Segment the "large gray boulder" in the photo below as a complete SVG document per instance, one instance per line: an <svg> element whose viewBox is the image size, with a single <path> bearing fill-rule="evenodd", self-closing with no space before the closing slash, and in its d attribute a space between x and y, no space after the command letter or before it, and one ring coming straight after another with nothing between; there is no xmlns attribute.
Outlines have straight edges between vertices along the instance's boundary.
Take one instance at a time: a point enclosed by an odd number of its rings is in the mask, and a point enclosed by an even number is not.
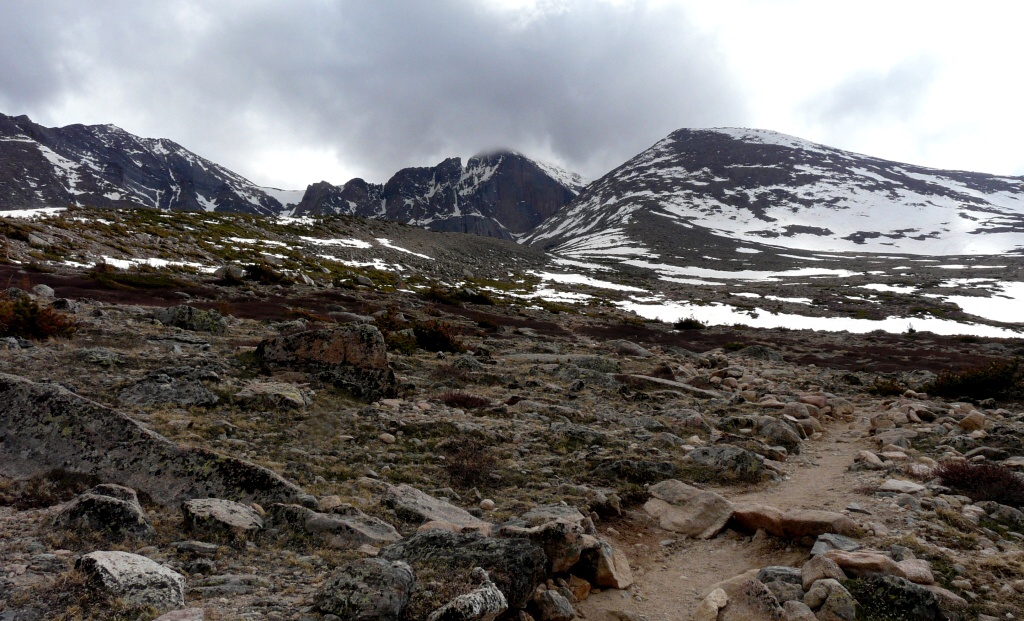
<svg viewBox="0 0 1024 621"><path fill-rule="evenodd" d="M182 503L182 512L186 530L202 539L227 540L233 542L241 542L253 538L263 527L263 520L255 510L247 505L224 499L208 498L188 500Z"/></svg>
<svg viewBox="0 0 1024 621"><path fill-rule="evenodd" d="M393 526L375 517L367 515L357 510L351 511L347 514L321 513L302 506L291 504L273 504L267 510L268 520L275 528L288 530L292 532L317 538L326 546L340 549L356 547L363 544L378 546L385 545L400 540L401 536Z"/></svg>
<svg viewBox="0 0 1024 621"><path fill-rule="evenodd" d="M214 497L265 504L289 501L303 493L300 488L266 468L204 449L178 445L121 413L74 394L54 384L38 384L12 375L0 374L0 474L13 478L29 478L57 468L92 475L145 492L157 503L172 507L189 498Z"/></svg>
<svg viewBox="0 0 1024 621"><path fill-rule="evenodd" d="M88 584L114 597L122 598L133 604L153 607L161 612L184 607L184 597L185 577L146 557L121 551L98 551L82 556L75 567L85 574Z"/></svg>
<svg viewBox="0 0 1024 621"><path fill-rule="evenodd" d="M369 621L398 621L403 608L407 605L416 582L413 570L405 562L395 562L373 558L347 563L338 569L326 582L314 598L314 609L326 614L333 614L345 619Z"/></svg>
<svg viewBox="0 0 1024 621"><path fill-rule="evenodd" d="M149 538L155 535L156 531L138 500L135 490L118 485L104 484L95 487L79 495L64 507L54 518L53 525L57 528L100 533L112 540L122 540L128 537Z"/></svg>
<svg viewBox="0 0 1024 621"><path fill-rule="evenodd" d="M644 510L653 518L659 521L659 526L666 530L697 538L707 539L713 537L724 528L733 512L732 503L716 493L699 489L679 481L670 479L652 486L648 489L653 498L644 505Z"/></svg>
<svg viewBox="0 0 1024 621"><path fill-rule="evenodd" d="M443 500L434 497L406 484L401 484L396 486L391 485L387 486L381 500L383 504L393 509L401 518L426 522L440 522L454 525L459 527L485 531L489 529L490 524L473 516L465 510Z"/></svg>
<svg viewBox="0 0 1024 621"><path fill-rule="evenodd" d="M396 381L394 373L387 362L386 345L383 336L374 325L352 323L325 330L311 330L264 340L257 347L256 356L266 368L297 368L309 371L322 380L332 383L358 399L370 402L396 395Z"/></svg>
<svg viewBox="0 0 1024 621"><path fill-rule="evenodd" d="M193 331L200 331L218 334L225 332L227 327L227 321L218 311L214 310L205 311L197 308L185 305L180 305L161 309L154 312L153 317L162 324L181 328Z"/></svg>
<svg viewBox="0 0 1024 621"><path fill-rule="evenodd" d="M434 611L427 617L427 621L492 621L508 609L508 602L501 590L497 588L483 569L475 567L472 576L482 583L479 587L468 593L458 596L440 608Z"/></svg>
<svg viewBox="0 0 1024 621"><path fill-rule="evenodd" d="M536 585L545 579L547 559L543 549L527 539L509 538L490 538L474 533L466 534L440 530L428 530L380 550L380 557L389 560L402 560L415 567L424 566L435 568L438 572L467 571L479 567L487 571L512 608L523 608L531 598Z"/></svg>

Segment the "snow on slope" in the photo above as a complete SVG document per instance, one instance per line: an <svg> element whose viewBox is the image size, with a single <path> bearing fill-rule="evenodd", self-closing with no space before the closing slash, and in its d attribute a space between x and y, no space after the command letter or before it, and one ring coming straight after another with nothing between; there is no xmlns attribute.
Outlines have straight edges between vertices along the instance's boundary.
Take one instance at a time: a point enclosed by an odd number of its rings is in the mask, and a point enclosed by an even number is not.
<svg viewBox="0 0 1024 621"><path fill-rule="evenodd" d="M731 128L708 130L678 130L587 188L576 200L547 221L524 240L567 255L587 256L649 253L643 228L636 226L639 215L656 216L667 226L704 230L718 236L802 250L893 252L931 255L994 254L1024 250L1024 179L926 168L892 162L835 149L771 131Z"/></svg>

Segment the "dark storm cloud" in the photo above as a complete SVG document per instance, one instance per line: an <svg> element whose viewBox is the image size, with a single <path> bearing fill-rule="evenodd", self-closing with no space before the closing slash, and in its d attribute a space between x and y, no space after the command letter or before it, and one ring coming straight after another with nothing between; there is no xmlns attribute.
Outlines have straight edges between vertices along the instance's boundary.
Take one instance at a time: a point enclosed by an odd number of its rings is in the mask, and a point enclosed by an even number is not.
<svg viewBox="0 0 1024 621"><path fill-rule="evenodd" d="M342 2L318 1L151 2L34 0L5 2L0 9L0 54L9 68L0 73L0 101L4 112L46 115L73 99L102 102L111 110L90 110L90 118L60 120L126 123L126 130L155 132L260 180L246 154L278 143L336 149L339 158L372 180L382 180L401 166L433 164L440 157L501 147L551 152L585 174L600 175L678 127L732 124L744 114L713 41L690 27L681 9L642 3L569 2L533 16L468 0Z"/></svg>

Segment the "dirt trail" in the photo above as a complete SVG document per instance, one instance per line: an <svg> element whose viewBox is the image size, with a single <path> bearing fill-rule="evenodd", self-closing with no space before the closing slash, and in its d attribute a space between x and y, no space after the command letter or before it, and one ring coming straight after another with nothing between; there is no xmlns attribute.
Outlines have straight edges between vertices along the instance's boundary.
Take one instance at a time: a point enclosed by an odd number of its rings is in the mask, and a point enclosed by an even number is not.
<svg viewBox="0 0 1024 621"><path fill-rule="evenodd" d="M787 547L785 543L770 537L761 543L727 530L712 540L679 539L675 534L658 529L651 525L640 532L623 534L616 542L629 556L637 581L630 594L623 591L609 590L593 595L577 607L581 613L593 621L617 620L623 617L614 613L622 611L640 615L651 621L685 621L714 584L752 569L772 565L800 565L807 559L806 549ZM841 511L851 502L865 500L855 491L861 480L847 469L859 450L866 447L860 439L860 431L867 429L867 418L861 414L855 422L835 422L821 438L804 442L801 455L789 459L787 480L763 489L747 492L724 489L715 490L733 502L756 502L772 505L782 509L818 509ZM673 543L664 547L661 542L673 539ZM639 516L635 522L642 524L647 520Z"/></svg>

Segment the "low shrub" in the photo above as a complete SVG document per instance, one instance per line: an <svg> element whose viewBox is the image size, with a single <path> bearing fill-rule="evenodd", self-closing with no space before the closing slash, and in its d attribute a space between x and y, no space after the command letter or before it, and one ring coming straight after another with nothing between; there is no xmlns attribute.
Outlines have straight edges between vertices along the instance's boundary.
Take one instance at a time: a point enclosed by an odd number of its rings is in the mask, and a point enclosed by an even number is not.
<svg viewBox="0 0 1024 621"><path fill-rule="evenodd" d="M69 338L77 331L77 322L73 317L55 310L48 306L41 306L34 300L26 296L12 300L4 296L0 298L0 337L19 337L29 339L45 339L51 337Z"/></svg>
<svg viewBox="0 0 1024 621"><path fill-rule="evenodd" d="M464 351L464 347L455 334L453 326L445 322L434 320L414 324L413 331L417 347L432 352L450 352L455 353Z"/></svg>
<svg viewBox="0 0 1024 621"><path fill-rule="evenodd" d="M950 398L960 398L981 399L1011 396L1020 392L1024 384L1018 359L1004 361L995 361L988 364L957 369L945 369L940 372L936 380L925 389L927 393Z"/></svg>
<svg viewBox="0 0 1024 621"><path fill-rule="evenodd" d="M453 484L466 488L481 486L490 480L490 476L497 468L499 461L494 449L476 438L460 438L438 444L438 448L446 454L445 468Z"/></svg>
<svg viewBox="0 0 1024 621"><path fill-rule="evenodd" d="M880 377L875 379L873 383L867 390L872 394L882 396L898 396L903 394L908 389L903 384L891 378L884 377Z"/></svg>
<svg viewBox="0 0 1024 621"><path fill-rule="evenodd" d="M673 323L673 328L677 330L698 330L706 328L707 324L691 316L691 317L681 319Z"/></svg>
<svg viewBox="0 0 1024 621"><path fill-rule="evenodd" d="M465 409L473 409L488 406L491 402L486 398L473 394L460 391L447 391L440 396L440 400L448 406Z"/></svg>
<svg viewBox="0 0 1024 621"><path fill-rule="evenodd" d="M941 480L943 484L956 490L971 498L974 502L985 501L992 501L1017 508L1024 507L1024 478L1005 467L996 464L961 462L945 462L935 469L934 474Z"/></svg>

